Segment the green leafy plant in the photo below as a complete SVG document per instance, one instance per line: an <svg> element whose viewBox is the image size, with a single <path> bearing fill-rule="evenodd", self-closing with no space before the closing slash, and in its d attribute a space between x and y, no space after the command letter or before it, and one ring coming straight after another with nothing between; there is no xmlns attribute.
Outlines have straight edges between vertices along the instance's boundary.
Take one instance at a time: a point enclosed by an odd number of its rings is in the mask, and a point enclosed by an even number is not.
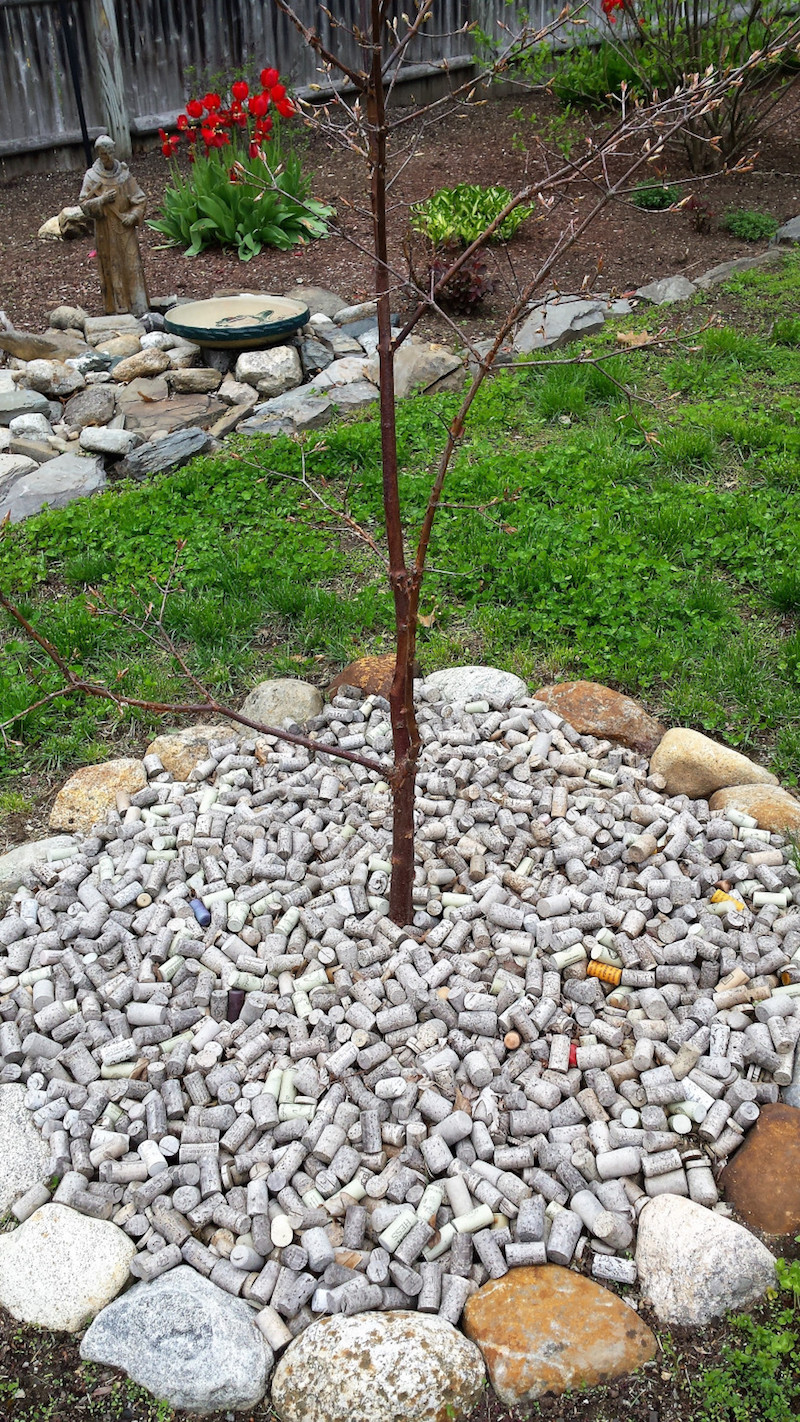
<svg viewBox="0 0 800 1422"><path fill-rule="evenodd" d="M468 246L480 237L488 225L496 219L513 196L507 188L500 186L483 187L479 185L464 183L452 188L443 188L424 201L411 205L411 223L414 230L425 235L436 249L456 241ZM520 205L507 216L494 235L494 239L509 240L534 210L533 206Z"/></svg>
<svg viewBox="0 0 800 1422"><path fill-rule="evenodd" d="M439 300L443 307L456 314L468 315L475 311L494 290L495 284L488 274L485 261L481 252L475 252L463 262L460 268L442 284ZM430 278L433 284L438 283L451 267L455 254L452 249L442 248L434 256L430 265Z"/></svg>
<svg viewBox="0 0 800 1422"><path fill-rule="evenodd" d="M800 317L779 317L774 321L771 333L773 342L778 345L790 347L800 347Z"/></svg>
<svg viewBox="0 0 800 1422"><path fill-rule="evenodd" d="M721 1365L700 1374L692 1388L701 1401L703 1422L791 1422L800 1409L800 1380L795 1363L797 1349L800 1344L800 1318L797 1311L800 1298L800 1263L777 1260L776 1275L780 1293L792 1293L792 1304L783 1307L779 1297L768 1306L763 1320L749 1315L734 1316L729 1320L735 1336L721 1345Z"/></svg>
<svg viewBox="0 0 800 1422"><path fill-rule="evenodd" d="M742 209L736 210L732 209L725 213L723 221L726 228L732 235L744 241L753 242L770 239L777 230L779 223L774 217L756 210Z"/></svg>
<svg viewBox="0 0 800 1422"><path fill-rule="evenodd" d="M637 186L635 190L630 194L630 201L637 207L644 210L661 211L670 208L680 200L681 192L679 188L665 184L644 183Z"/></svg>
<svg viewBox="0 0 800 1422"><path fill-rule="evenodd" d="M164 193L160 218L148 224L168 239L168 245L183 245L189 257L210 246L235 247L241 260L248 261L268 246L282 250L327 235L327 223L335 209L311 198L311 181L296 150L286 146L282 125L293 118L295 111L276 70L264 69L261 74L262 90L251 92L248 82L242 79L232 82L230 101L224 106L219 93L207 93L203 99L191 99L177 121L177 132L171 135L161 129L162 151L172 162L172 183ZM190 165L188 174L173 159L185 141Z"/></svg>

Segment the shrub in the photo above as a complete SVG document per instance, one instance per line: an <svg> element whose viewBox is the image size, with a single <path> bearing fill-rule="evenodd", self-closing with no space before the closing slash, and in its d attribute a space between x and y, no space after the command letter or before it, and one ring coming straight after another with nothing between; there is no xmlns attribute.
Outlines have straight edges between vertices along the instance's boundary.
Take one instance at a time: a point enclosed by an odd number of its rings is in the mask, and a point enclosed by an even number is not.
<svg viewBox="0 0 800 1422"><path fill-rule="evenodd" d="M653 185L645 183L637 186L630 196L631 202L640 209L658 211L665 210L680 201L681 193L679 188L662 184Z"/></svg>
<svg viewBox="0 0 800 1422"><path fill-rule="evenodd" d="M170 245L184 245L189 257L210 246L235 246L241 259L247 261L266 247L287 248L327 234L327 220L334 210L310 197L311 183L298 154L285 146L282 124L291 120L296 112L275 69L264 69L261 74L262 90L251 92L246 80L233 81L229 103L225 107L219 94L210 92L201 99L191 99L177 121L175 135L160 129L163 155L172 160L184 141L191 166L187 175L173 161L172 184L164 193L160 219L148 225L166 236Z"/></svg>
<svg viewBox="0 0 800 1422"><path fill-rule="evenodd" d="M440 305L456 314L469 315L494 291L494 283L487 273L486 264L480 252L474 252L444 284L438 298ZM456 250L444 248L438 251L432 258L429 269L429 278L431 286L439 282L457 257Z"/></svg>
<svg viewBox="0 0 800 1422"><path fill-rule="evenodd" d="M453 188L442 188L425 201L411 205L411 222L414 230L425 235L436 249L456 241L468 246L478 238L512 198L511 192L503 186L484 187L471 184L460 184ZM495 234L496 239L506 240L513 236L523 221L534 212L534 207L519 205L503 222Z"/></svg>
<svg viewBox="0 0 800 1422"><path fill-rule="evenodd" d="M729 210L724 216L724 225L731 234L742 240L754 242L771 238L777 230L779 225L778 221L770 215L754 210Z"/></svg>

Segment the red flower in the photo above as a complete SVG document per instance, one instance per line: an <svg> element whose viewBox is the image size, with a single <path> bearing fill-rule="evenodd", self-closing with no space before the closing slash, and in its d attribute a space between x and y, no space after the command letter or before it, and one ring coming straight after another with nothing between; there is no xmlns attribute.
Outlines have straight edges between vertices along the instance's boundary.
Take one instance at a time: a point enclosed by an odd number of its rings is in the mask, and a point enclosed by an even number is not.
<svg viewBox="0 0 800 1422"><path fill-rule="evenodd" d="M210 113L219 110L221 106L221 99L219 95L215 93L207 93L202 102L205 109Z"/></svg>
<svg viewBox="0 0 800 1422"><path fill-rule="evenodd" d="M249 87L246 81L240 80L233 83L231 87L231 92L234 99L239 103L243 102L247 97L249 93Z"/></svg>
<svg viewBox="0 0 800 1422"><path fill-rule="evenodd" d="M627 0L601 0L601 7L604 14L611 24L616 23L616 16L613 12L618 9L625 11Z"/></svg>
<svg viewBox="0 0 800 1422"><path fill-rule="evenodd" d="M161 140L161 150L164 156L169 157L173 156L180 143L178 135L169 136L164 129L159 129L159 136Z"/></svg>
<svg viewBox="0 0 800 1422"><path fill-rule="evenodd" d="M271 132L273 125L273 120L269 116L258 121L255 126L254 131L256 138L268 138Z"/></svg>
<svg viewBox="0 0 800 1422"><path fill-rule="evenodd" d="M184 132L188 130L189 126L189 121L186 114L183 113L178 116L176 123L179 131Z"/></svg>
<svg viewBox="0 0 800 1422"><path fill-rule="evenodd" d="M267 112L269 105L269 95L263 92L253 96L249 99L248 106L250 114L257 118L262 118Z"/></svg>
<svg viewBox="0 0 800 1422"><path fill-rule="evenodd" d="M251 141L249 145L249 155L250 159L255 159L261 156L261 149L259 143L256 141Z"/></svg>
<svg viewBox="0 0 800 1422"><path fill-rule="evenodd" d="M276 84L270 88L270 94L272 99L276 104L286 96L286 90L284 86L280 84Z"/></svg>
<svg viewBox="0 0 800 1422"><path fill-rule="evenodd" d="M270 89L278 84L280 76L278 71L273 68L265 68L261 73L260 77L262 85L266 89Z"/></svg>
<svg viewBox="0 0 800 1422"><path fill-rule="evenodd" d="M188 102L186 106L186 111L189 117L195 119L200 119L203 115L203 104L200 100L194 99Z"/></svg>
<svg viewBox="0 0 800 1422"><path fill-rule="evenodd" d="M293 116L295 112L295 108L290 99L284 98L277 101L275 106L279 115L283 118L287 119Z"/></svg>

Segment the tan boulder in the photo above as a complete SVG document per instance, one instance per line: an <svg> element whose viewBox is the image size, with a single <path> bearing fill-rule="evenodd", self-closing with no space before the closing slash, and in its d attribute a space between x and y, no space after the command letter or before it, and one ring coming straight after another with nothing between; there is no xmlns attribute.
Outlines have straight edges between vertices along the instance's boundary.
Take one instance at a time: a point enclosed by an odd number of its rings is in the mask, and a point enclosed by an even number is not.
<svg viewBox="0 0 800 1422"><path fill-rule="evenodd" d="M710 801L711 810L723 812L730 807L756 819L759 828L780 834L788 830L800 832L800 801L782 788L772 785L747 784L733 786L716 791Z"/></svg>
<svg viewBox="0 0 800 1422"><path fill-rule="evenodd" d="M741 1147L722 1173L721 1183L726 1198L749 1225L767 1234L796 1234L800 1226L800 1111L795 1106L780 1104L762 1105L760 1116Z"/></svg>
<svg viewBox="0 0 800 1422"><path fill-rule="evenodd" d="M666 783L666 793L671 796L685 794L691 798L708 798L713 792L726 787L759 784L778 785L777 779L772 773L739 753L695 731L684 728L673 728L665 734L651 757L650 773L663 775Z"/></svg>
<svg viewBox="0 0 800 1422"><path fill-rule="evenodd" d="M159 757L166 770L172 773L176 780L185 781L198 763L207 758L209 741L226 740L229 736L229 730L223 726L200 724L160 735L147 746L146 755L154 754Z"/></svg>
<svg viewBox="0 0 800 1422"><path fill-rule="evenodd" d="M145 787L146 777L142 761L131 758L119 758L94 766L84 767L73 774L59 792L51 812L49 823L52 829L88 833L94 824L102 820L107 812L115 806L116 797L119 792L135 793Z"/></svg>
<svg viewBox="0 0 800 1422"><path fill-rule="evenodd" d="M95 349L101 353L122 360L136 355L141 349L139 337L132 333L123 333L117 336L112 336L97 343Z"/></svg>
<svg viewBox="0 0 800 1422"><path fill-rule="evenodd" d="M536 699L541 701L552 711L562 717L581 734L614 741L646 755L652 754L665 732L665 727L649 715L643 706L636 700L597 683L582 680L559 683L541 688L535 692Z"/></svg>
<svg viewBox="0 0 800 1422"><path fill-rule="evenodd" d="M150 348L140 351L120 361L118 365L113 368L112 375L115 380L124 383L140 377L149 377L156 376L168 368L170 363L166 353L156 348Z"/></svg>
<svg viewBox="0 0 800 1422"><path fill-rule="evenodd" d="M482 1351L494 1390L507 1408L536 1399L547 1393L561 1394L569 1389L595 1387L636 1369L654 1357L657 1341L650 1330L623 1300L585 1277L556 1265L517 1268L481 1287L467 1302L464 1315L464 1332Z"/></svg>
<svg viewBox="0 0 800 1422"><path fill-rule="evenodd" d="M61 361L77 356L86 351L86 343L74 332L49 330L45 335L20 331L0 332L0 350L16 358L27 362L38 360L56 360Z"/></svg>
<svg viewBox="0 0 800 1422"><path fill-rule="evenodd" d="M343 668L330 685L329 694L332 698L341 686L346 685L358 688L365 695L377 695L388 698L394 673L395 663L395 653L391 653L375 656L366 656L355 660Z"/></svg>

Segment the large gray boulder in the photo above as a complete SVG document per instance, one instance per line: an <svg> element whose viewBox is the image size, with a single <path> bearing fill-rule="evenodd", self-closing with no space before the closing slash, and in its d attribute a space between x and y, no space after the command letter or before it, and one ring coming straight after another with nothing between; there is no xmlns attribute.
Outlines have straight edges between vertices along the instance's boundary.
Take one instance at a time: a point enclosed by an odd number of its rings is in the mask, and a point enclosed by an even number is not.
<svg viewBox="0 0 800 1422"><path fill-rule="evenodd" d="M287 297L303 304L308 308L310 315L321 314L332 319L340 311L345 309L347 304L340 296L330 290L311 285L295 285L283 294Z"/></svg>
<svg viewBox="0 0 800 1422"><path fill-rule="evenodd" d="M128 1281L131 1261L136 1251L135 1243L110 1221L90 1218L60 1204L50 1203L41 1207L14 1231L0 1236L0 1303L19 1321L49 1329L76 1332L110 1302Z"/></svg>
<svg viewBox="0 0 800 1422"><path fill-rule="evenodd" d="M63 414L64 423L71 429L80 430L88 426L106 426L115 413L116 392L112 385L94 384L73 396L66 405ZM92 356L86 360L97 359Z"/></svg>
<svg viewBox="0 0 800 1422"><path fill-rule="evenodd" d="M256 1407L265 1393L273 1355L253 1322L254 1314L245 1302L228 1294L187 1266L180 1266L150 1283L140 1283L97 1315L81 1343L81 1357L87 1360L123 1369L137 1383L172 1406L202 1413Z"/></svg>
<svg viewBox="0 0 800 1422"><path fill-rule="evenodd" d="M638 289L635 293L637 297L650 303L661 306L684 300L693 295L698 289L696 284L681 275L674 275L650 283Z"/></svg>
<svg viewBox="0 0 800 1422"><path fill-rule="evenodd" d="M561 347L600 330L604 324L606 303L603 299L588 299L567 298L549 302L534 309L518 331L514 340L514 349L521 354L528 354L541 349Z"/></svg>
<svg viewBox="0 0 800 1422"><path fill-rule="evenodd" d="M302 725L306 721L320 714L323 706L323 698L321 692L311 684L298 679L285 678L259 682L248 695L240 709L242 714L254 721L279 728L287 721ZM232 723L241 734L247 733L240 723Z"/></svg>
<svg viewBox="0 0 800 1422"><path fill-rule="evenodd" d="M405 1311L328 1316L309 1326L290 1344L276 1368L271 1403L281 1422L402 1422L438 1422L445 1417L455 1422L477 1405L486 1379L480 1350L447 1321L434 1316Z"/></svg>
<svg viewBox="0 0 800 1422"><path fill-rule="evenodd" d="M486 699L502 701L508 704L521 697L529 695L527 684L519 677L512 673L488 666L463 666L448 668L433 673L423 680L423 692L426 700L433 702L469 702Z"/></svg>
<svg viewBox="0 0 800 1422"><path fill-rule="evenodd" d="M720 1214L682 1197L665 1193L649 1202L639 1216L636 1260L642 1296L663 1322L700 1327L732 1310L745 1308L765 1293L775 1282L775 1259L768 1249L748 1230Z"/></svg>
<svg viewBox="0 0 800 1422"><path fill-rule="evenodd" d="M129 456L116 467L115 474L119 477L126 477L141 480L148 476L169 470L175 470L187 463L190 459L205 452L211 443L211 437L206 430L193 427L174 430L163 438L145 443L131 452Z"/></svg>
<svg viewBox="0 0 800 1422"><path fill-rule="evenodd" d="M775 245L791 245L800 243L800 215L793 218L781 226L775 233L770 242Z"/></svg>
<svg viewBox="0 0 800 1422"><path fill-rule="evenodd" d="M238 357L235 369L235 380L251 385L267 398L274 398L301 384L303 376L299 353L294 346L277 346L262 350L244 352Z"/></svg>
<svg viewBox="0 0 800 1422"><path fill-rule="evenodd" d="M57 509L65 507L75 500L102 490L106 482L102 461L94 457L83 457L69 453L50 460L28 473L23 474L4 487L0 499L0 523L8 513L13 524L39 512L46 506Z"/></svg>
<svg viewBox="0 0 800 1422"><path fill-rule="evenodd" d="M69 852L78 848L78 842L73 836L62 834L40 840L29 842L16 846L0 857L0 893L14 893L24 881L26 875L34 865L46 863L52 851Z"/></svg>
<svg viewBox="0 0 800 1422"><path fill-rule="evenodd" d="M50 1150L35 1125L24 1103L27 1088L14 1084L0 1085L0 1218L4 1215L18 1198L34 1185L46 1181Z"/></svg>

